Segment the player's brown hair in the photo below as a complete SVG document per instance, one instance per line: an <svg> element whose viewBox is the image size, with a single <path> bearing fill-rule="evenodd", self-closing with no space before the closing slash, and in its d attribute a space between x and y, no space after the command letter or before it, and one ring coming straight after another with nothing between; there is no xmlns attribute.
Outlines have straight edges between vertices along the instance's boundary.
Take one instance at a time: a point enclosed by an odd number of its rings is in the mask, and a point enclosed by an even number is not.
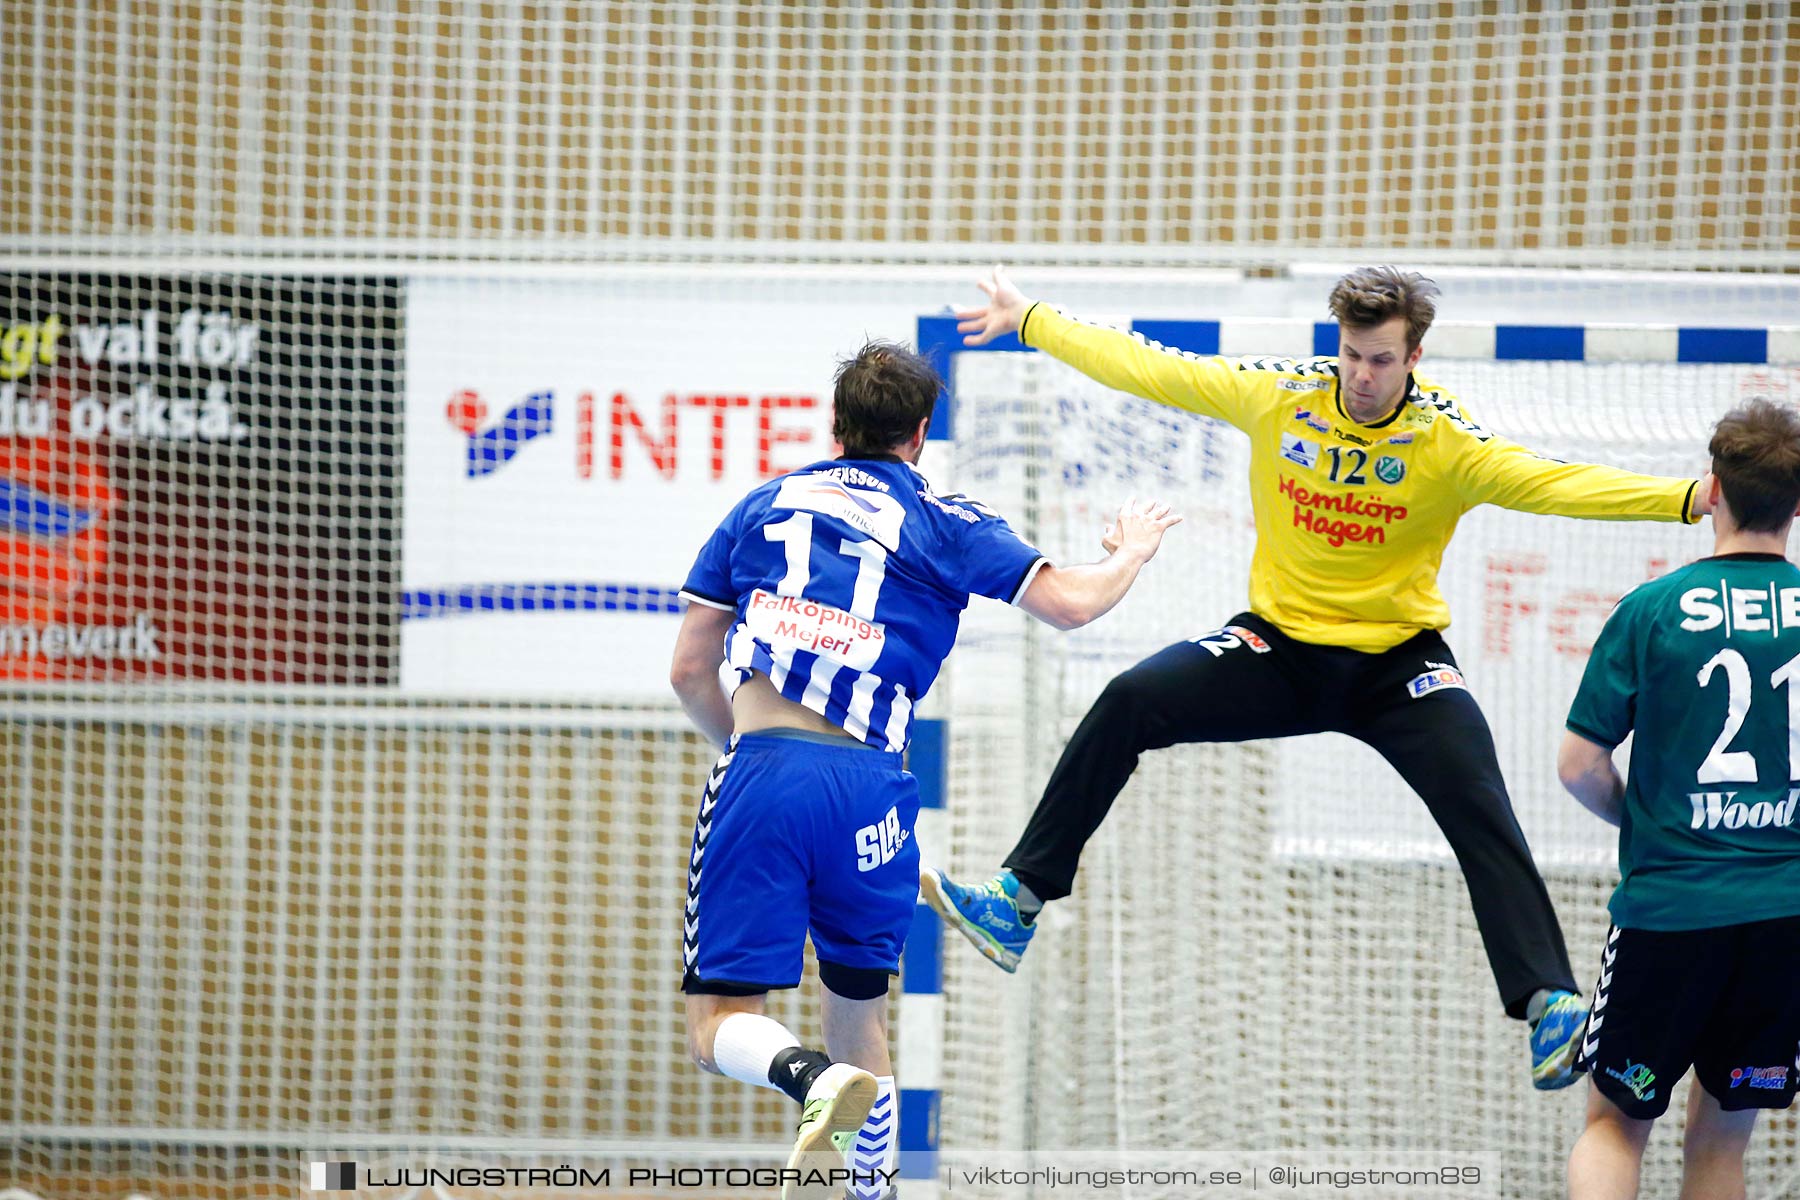
<svg viewBox="0 0 1800 1200"><path fill-rule="evenodd" d="M1793 518L1800 503L1800 411L1759 397L1730 411L1717 423L1709 445L1713 472L1721 484L1724 500L1740 528L1753 531L1778 531Z"/></svg>
<svg viewBox="0 0 1800 1200"><path fill-rule="evenodd" d="M920 421L929 418L943 383L927 358L893 342L871 340L852 357L840 361L835 381L832 433L848 455L875 455L889 452L912 437Z"/></svg>
<svg viewBox="0 0 1800 1200"><path fill-rule="evenodd" d="M1418 346L1435 317L1438 288L1433 281L1415 272L1404 272L1393 266L1369 266L1351 271L1338 280L1329 297L1329 309L1335 319L1348 326L1362 328L1377 326L1397 316L1405 317L1407 325L1407 348L1409 353Z"/></svg>

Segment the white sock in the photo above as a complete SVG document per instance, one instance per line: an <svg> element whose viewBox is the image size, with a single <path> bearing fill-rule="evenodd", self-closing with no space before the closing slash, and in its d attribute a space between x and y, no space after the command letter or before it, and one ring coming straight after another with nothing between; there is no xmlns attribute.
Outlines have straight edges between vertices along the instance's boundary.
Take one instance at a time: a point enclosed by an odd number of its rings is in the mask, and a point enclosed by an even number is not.
<svg viewBox="0 0 1800 1200"><path fill-rule="evenodd" d="M778 1090L768 1076L775 1057L783 1051L801 1045L799 1039L777 1021L761 1015L737 1012L726 1017L716 1029L713 1051L714 1063L727 1076L756 1086Z"/></svg>
<svg viewBox="0 0 1800 1200"><path fill-rule="evenodd" d="M859 1177L854 1177L849 1190L855 1200L879 1200L890 1186L887 1180L896 1167L898 1152L898 1103L894 1076L877 1077L879 1088L875 1102L851 1149L849 1165L853 1173L864 1173ZM867 1173L881 1172L876 1178L870 1179Z"/></svg>

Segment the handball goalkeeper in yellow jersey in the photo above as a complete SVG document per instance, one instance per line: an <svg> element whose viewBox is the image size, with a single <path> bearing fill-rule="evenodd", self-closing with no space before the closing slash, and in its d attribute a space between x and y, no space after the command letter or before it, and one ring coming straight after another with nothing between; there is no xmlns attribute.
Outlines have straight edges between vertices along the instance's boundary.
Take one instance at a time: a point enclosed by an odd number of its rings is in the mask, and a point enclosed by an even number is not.
<svg viewBox="0 0 1800 1200"><path fill-rule="evenodd" d="M1441 634L1450 617L1435 576L1459 517L1478 504L1573 517L1693 522L1709 511L1696 479L1663 478L1541 457L1476 425L1454 397L1413 374L1435 311L1436 286L1418 274L1371 266L1340 278L1328 301L1340 328L1339 356L1291 360L1202 357L1161 347L1132 334L1087 325L1023 296L998 267L981 286L990 303L957 313L968 346L1011 333L1110 387L1228 422L1252 437L1250 477L1257 541L1251 569L1250 606L1217 631L1167 647L1110 681L1067 744L1028 826L997 877L962 887L931 868L922 873L922 893L937 911L1003 969L1016 970L1042 904L1070 894L1080 855L1145 751L1185 743L1245 741L1335 730L1377 749L1422 798L1457 856L1506 1012L1530 1022L1533 1083L1544 1090L1567 1086L1584 1017L1557 917L1508 798L1488 726Z"/></svg>

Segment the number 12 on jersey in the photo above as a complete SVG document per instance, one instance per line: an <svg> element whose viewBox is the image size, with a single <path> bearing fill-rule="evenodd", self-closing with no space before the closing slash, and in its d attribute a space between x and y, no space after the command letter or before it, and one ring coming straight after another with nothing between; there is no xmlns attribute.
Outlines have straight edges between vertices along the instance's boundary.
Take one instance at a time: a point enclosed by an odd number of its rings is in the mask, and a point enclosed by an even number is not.
<svg viewBox="0 0 1800 1200"><path fill-rule="evenodd" d="M1331 459L1328 475L1331 482L1340 482L1352 486L1366 486L1368 481L1364 470L1370 457L1366 451L1356 448L1341 449L1332 445L1324 449Z"/></svg>

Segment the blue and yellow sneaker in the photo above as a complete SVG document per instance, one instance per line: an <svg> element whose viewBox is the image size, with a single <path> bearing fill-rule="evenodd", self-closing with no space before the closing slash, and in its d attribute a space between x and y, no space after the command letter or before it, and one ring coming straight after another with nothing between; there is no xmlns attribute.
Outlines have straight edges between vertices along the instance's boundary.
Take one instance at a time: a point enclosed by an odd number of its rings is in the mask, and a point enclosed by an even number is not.
<svg viewBox="0 0 1800 1200"><path fill-rule="evenodd" d="M1015 972L1036 928L1023 922L1017 903L1018 879L1009 871L1003 870L990 880L976 887L964 887L954 884L936 867L921 870L921 894L943 919L970 940L984 956L1009 973Z"/></svg>
<svg viewBox="0 0 1800 1200"><path fill-rule="evenodd" d="M1574 1068L1576 1053L1586 1022L1588 1007L1579 995L1566 991L1557 991L1551 995L1542 1014L1532 1029L1529 1041L1532 1057L1532 1085L1539 1090L1556 1090L1573 1084L1577 1078Z"/></svg>

